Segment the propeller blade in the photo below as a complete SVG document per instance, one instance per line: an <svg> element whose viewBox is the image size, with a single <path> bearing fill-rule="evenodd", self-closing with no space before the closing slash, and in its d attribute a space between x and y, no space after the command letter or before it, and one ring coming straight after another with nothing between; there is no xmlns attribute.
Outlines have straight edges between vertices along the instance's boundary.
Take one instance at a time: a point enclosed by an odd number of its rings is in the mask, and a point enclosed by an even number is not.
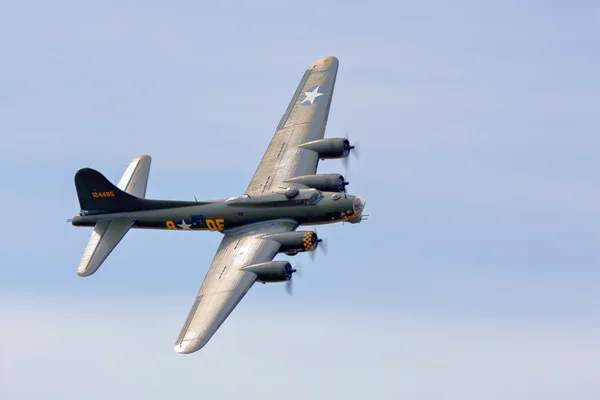
<svg viewBox="0 0 600 400"><path fill-rule="evenodd" d="M349 157L345 157L341 159L343 166L345 170L348 170L349 166Z"/></svg>
<svg viewBox="0 0 600 400"><path fill-rule="evenodd" d="M328 252L327 240L325 239L321 239L320 243L319 243L318 247L326 256Z"/></svg>
<svg viewBox="0 0 600 400"><path fill-rule="evenodd" d="M351 155L352 154L354 158L358 159L359 157L359 152L358 148L360 142L353 143L350 139L348 131L345 131L344 136L345 139L349 141L350 145L350 153ZM349 158L350 154L349 156L348 157L342 158L342 162L343 166L346 170L349 168L350 163Z"/></svg>
<svg viewBox="0 0 600 400"><path fill-rule="evenodd" d="M285 283L285 287L286 291L289 295L292 295L293 293L293 280L291 279Z"/></svg>
<svg viewBox="0 0 600 400"><path fill-rule="evenodd" d="M352 153L357 160L358 160L360 155L359 148L360 141L358 141L354 143L353 142L352 146L351 155Z"/></svg>
<svg viewBox="0 0 600 400"><path fill-rule="evenodd" d="M320 249L320 251L324 253L326 256L327 252L327 240L320 237L316 228L313 229L313 230L317 236L317 241L316 239L317 246L317 250ZM314 260L315 262L316 255L316 251L313 251L309 252L309 256L313 262Z"/></svg>

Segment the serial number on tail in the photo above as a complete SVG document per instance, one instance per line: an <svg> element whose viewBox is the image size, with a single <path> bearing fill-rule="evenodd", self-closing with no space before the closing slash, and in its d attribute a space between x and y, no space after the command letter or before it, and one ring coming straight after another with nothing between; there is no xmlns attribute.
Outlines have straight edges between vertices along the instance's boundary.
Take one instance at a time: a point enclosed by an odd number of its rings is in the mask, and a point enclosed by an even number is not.
<svg viewBox="0 0 600 400"><path fill-rule="evenodd" d="M92 197L95 198L102 198L115 197L115 195L114 191L94 192L96 191L92 192Z"/></svg>

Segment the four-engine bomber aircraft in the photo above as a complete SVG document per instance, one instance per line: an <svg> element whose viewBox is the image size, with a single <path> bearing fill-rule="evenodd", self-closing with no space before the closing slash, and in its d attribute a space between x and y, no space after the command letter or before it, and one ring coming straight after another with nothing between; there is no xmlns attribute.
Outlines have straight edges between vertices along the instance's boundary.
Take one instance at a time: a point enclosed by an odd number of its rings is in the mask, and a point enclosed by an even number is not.
<svg viewBox="0 0 600 400"><path fill-rule="evenodd" d="M101 173L89 168L80 169L75 176L75 184L81 208L80 214L71 219L72 225L94 227L77 271L79 276L89 276L96 271L130 228L218 231L225 234L174 346L178 353L192 353L203 347L209 340L255 282L290 282L295 271L288 261L272 261L278 253L294 255L300 252L315 251L321 240L314 231L295 231L301 225L316 225L342 221L359 223L366 203L360 197L347 194L345 188L348 183L341 174L316 174L319 159L347 158L354 148L346 138L324 138L325 130L338 68L338 60L334 57L327 57L317 61L306 70L245 193L234 198L204 201L145 200L151 158L146 155L134 158L115 187Z"/></svg>

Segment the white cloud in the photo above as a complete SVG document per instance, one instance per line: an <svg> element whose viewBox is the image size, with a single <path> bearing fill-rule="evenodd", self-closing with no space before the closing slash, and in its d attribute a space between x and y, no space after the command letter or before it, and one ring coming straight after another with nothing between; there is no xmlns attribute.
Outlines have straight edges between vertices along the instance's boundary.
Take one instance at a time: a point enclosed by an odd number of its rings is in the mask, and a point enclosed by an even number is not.
<svg viewBox="0 0 600 400"><path fill-rule="evenodd" d="M2 329L0 336L1 369L0 391L5 399L22 399L40 396L49 399L157 398L190 397L229 398L235 395L249 399L364 398L392 399L407 398L432 399L532 399L597 398L600 388L596 373L600 365L598 332L584 331L577 327L531 326L476 320L426 320L401 318L393 314L354 312L312 308L301 313L272 308L261 311L240 306L208 345L193 355L183 356L175 353L171 347L189 304L188 299L155 297L136 301L116 299L110 304L101 304L92 298L70 298L56 299L12 294L3 296L0 311Z"/></svg>

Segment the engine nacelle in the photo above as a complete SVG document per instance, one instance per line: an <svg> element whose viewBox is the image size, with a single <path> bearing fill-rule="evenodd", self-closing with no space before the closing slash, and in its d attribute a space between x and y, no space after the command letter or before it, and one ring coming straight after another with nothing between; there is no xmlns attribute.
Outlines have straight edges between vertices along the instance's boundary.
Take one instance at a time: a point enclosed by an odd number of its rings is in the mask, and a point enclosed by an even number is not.
<svg viewBox="0 0 600 400"><path fill-rule="evenodd" d="M296 270L292 268L290 263L286 261L272 261L263 263L255 264L242 268L242 270L254 273L257 277L257 281L265 283L268 282L282 282L289 281Z"/></svg>
<svg viewBox="0 0 600 400"><path fill-rule="evenodd" d="M322 191L331 192L345 192L345 187L349 184L341 174L315 174L313 175L305 175L286 180L286 182L299 184Z"/></svg>
<svg viewBox="0 0 600 400"><path fill-rule="evenodd" d="M297 147L307 149L317 152L320 159L331 159L344 158L348 156L353 146L351 146L349 140L344 138L327 138L304 143Z"/></svg>
<svg viewBox="0 0 600 400"><path fill-rule="evenodd" d="M290 255L294 255L300 252L313 251L316 249L321 240L314 231L296 231L292 232L287 232L271 234L260 237L263 239L269 239L278 242L282 246L278 249L280 253L285 253Z"/></svg>

